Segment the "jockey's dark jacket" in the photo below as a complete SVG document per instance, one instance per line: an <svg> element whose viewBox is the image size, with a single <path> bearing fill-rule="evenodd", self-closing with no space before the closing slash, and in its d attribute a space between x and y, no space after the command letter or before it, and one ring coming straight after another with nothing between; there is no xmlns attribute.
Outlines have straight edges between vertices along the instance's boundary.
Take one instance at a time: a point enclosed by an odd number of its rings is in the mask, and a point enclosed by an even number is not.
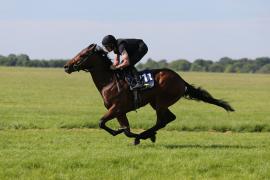
<svg viewBox="0 0 270 180"><path fill-rule="evenodd" d="M138 51L140 43L143 43L143 40L139 39L117 39L117 44L116 44L117 46L115 50L114 51L115 54L121 55L124 50L126 50L129 56L131 56Z"/></svg>
<svg viewBox="0 0 270 180"><path fill-rule="evenodd" d="M114 53L120 55L121 55L124 50L126 50L130 59L130 63L131 65L135 65L137 62L141 60L143 56L147 53L148 49L147 45L145 44L143 40L139 39L117 39L116 48L114 49Z"/></svg>

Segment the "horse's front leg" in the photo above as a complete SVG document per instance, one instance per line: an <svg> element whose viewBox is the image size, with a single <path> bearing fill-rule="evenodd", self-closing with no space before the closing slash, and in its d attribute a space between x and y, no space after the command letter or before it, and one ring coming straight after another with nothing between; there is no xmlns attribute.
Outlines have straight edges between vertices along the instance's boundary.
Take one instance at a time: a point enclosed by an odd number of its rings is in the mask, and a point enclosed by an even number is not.
<svg viewBox="0 0 270 180"><path fill-rule="evenodd" d="M130 130L130 128L128 120L126 114L120 116L118 116L117 119L121 127L119 130L121 129L123 130L125 135L128 137L133 138L137 138L138 136L138 134L132 133Z"/></svg>
<svg viewBox="0 0 270 180"><path fill-rule="evenodd" d="M114 105L113 107L109 109L107 113L100 119L99 126L100 128L105 130L112 135L115 136L125 131L125 129L119 129L116 131L106 126L106 123L116 117L117 113L115 111Z"/></svg>

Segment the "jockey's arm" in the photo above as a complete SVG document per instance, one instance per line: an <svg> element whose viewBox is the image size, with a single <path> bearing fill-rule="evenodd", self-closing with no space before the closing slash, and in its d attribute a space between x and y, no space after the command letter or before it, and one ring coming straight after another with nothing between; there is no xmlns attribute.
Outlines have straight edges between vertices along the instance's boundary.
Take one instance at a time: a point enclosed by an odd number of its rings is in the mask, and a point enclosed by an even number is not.
<svg viewBox="0 0 270 180"><path fill-rule="evenodd" d="M124 68L130 65L130 62L128 54L126 50L124 50L121 55L123 56L121 56L122 58L122 63L116 66L117 70L119 68Z"/></svg>
<svg viewBox="0 0 270 180"><path fill-rule="evenodd" d="M119 65L119 63L120 55L116 54L114 59L113 66L115 66Z"/></svg>

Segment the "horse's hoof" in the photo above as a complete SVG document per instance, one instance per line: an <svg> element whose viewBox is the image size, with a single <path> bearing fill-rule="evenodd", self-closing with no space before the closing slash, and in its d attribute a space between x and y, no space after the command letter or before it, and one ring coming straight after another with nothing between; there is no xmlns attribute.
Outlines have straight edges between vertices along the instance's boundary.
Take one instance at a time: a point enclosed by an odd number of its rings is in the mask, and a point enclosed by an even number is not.
<svg viewBox="0 0 270 180"><path fill-rule="evenodd" d="M137 139L134 140L134 145L136 145L140 144L140 139L135 138Z"/></svg>
<svg viewBox="0 0 270 180"><path fill-rule="evenodd" d="M150 139L154 144L156 141L156 135L152 135L154 136L150 137Z"/></svg>

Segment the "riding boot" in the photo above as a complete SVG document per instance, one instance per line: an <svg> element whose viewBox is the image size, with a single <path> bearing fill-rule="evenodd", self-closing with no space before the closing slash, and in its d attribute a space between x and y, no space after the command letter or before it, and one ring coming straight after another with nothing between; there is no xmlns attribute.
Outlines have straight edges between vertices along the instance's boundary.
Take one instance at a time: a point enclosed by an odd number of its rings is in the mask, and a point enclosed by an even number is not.
<svg viewBox="0 0 270 180"><path fill-rule="evenodd" d="M131 71L136 82L136 84L131 88L133 89L137 89L142 87L143 85L143 84L138 73L137 69L134 67L130 69L132 70Z"/></svg>

